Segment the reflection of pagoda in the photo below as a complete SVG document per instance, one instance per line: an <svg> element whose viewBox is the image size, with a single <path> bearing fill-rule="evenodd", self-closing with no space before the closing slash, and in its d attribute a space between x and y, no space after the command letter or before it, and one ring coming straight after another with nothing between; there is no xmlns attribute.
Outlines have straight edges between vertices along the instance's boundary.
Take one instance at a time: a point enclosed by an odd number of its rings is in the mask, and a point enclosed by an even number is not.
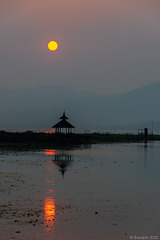
<svg viewBox="0 0 160 240"><path fill-rule="evenodd" d="M63 114L59 119L61 119L61 121L60 121L51 128L55 128L55 133L62 133L63 131L63 129L65 129L65 133L70 133L72 132L72 128L76 128L74 126L69 123L66 119L68 119L65 114L65 110Z"/></svg>
<svg viewBox="0 0 160 240"><path fill-rule="evenodd" d="M59 168L59 170L62 174L62 178L63 178L66 171L67 171L67 167L70 166L73 160L72 161L72 156L68 154L57 154L56 156L55 154L55 159L53 161Z"/></svg>

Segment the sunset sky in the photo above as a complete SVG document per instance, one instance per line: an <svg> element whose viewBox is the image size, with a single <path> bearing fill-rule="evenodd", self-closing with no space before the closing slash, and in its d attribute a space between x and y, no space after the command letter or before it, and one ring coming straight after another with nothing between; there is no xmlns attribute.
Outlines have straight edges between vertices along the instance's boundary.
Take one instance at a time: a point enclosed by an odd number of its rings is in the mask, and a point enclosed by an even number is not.
<svg viewBox="0 0 160 240"><path fill-rule="evenodd" d="M133 0L101 0L97 1L93 0L78 1L70 0L66 1L62 0L30 0L26 1L14 0L0 0L0 87L15 88L28 88L36 86L44 86L53 85L68 86L75 89L81 90L85 90L108 95L120 93L128 91L160 80L160 0L141 0L137 1ZM47 45L50 40L56 40L59 46L58 50L54 52L48 50Z"/></svg>

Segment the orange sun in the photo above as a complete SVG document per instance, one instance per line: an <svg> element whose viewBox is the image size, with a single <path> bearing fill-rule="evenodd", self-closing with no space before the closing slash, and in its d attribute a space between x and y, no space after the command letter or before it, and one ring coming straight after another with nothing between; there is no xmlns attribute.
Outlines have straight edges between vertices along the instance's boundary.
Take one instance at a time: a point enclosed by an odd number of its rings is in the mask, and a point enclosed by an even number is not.
<svg viewBox="0 0 160 240"><path fill-rule="evenodd" d="M48 49L51 51L56 51L58 48L58 43L55 41L50 41L48 44Z"/></svg>

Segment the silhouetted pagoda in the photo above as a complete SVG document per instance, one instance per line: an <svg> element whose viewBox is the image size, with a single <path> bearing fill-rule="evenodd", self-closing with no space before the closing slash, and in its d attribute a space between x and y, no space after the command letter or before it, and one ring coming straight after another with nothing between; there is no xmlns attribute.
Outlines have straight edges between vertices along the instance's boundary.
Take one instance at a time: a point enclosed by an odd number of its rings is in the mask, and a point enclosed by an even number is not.
<svg viewBox="0 0 160 240"><path fill-rule="evenodd" d="M68 117L66 117L65 112L65 110L63 114L59 119L61 119L61 121L60 121L51 128L55 128L55 133L64 133L64 131L67 135L67 133L71 133L73 128L75 128L74 126L69 123L66 119L68 119Z"/></svg>

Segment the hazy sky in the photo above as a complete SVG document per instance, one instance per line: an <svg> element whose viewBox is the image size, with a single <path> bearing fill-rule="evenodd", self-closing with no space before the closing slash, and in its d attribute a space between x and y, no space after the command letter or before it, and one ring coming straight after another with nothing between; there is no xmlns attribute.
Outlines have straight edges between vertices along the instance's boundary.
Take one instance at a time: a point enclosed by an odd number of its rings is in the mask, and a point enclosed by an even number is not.
<svg viewBox="0 0 160 240"><path fill-rule="evenodd" d="M56 85L69 86L76 89L83 90L88 90L103 94L113 94L123 92L155 82L160 81L160 10L160 0L154 0L83 0L79 1L71 0L29 0L25 1L21 0L0 0L0 87L15 88L26 88L35 86L52 85ZM56 40L59 45L59 49L55 52L50 52L47 48L47 43L51 40Z"/></svg>

